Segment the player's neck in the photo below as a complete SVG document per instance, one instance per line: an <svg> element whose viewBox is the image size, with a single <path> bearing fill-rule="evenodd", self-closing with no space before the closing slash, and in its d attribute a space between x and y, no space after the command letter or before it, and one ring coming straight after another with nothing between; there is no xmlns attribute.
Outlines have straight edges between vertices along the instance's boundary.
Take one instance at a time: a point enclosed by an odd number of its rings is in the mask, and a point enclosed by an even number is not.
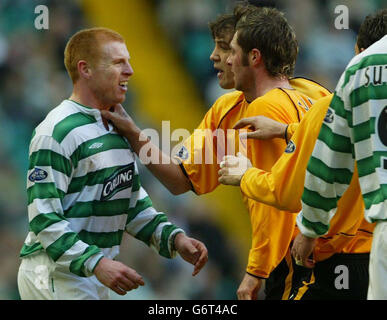
<svg viewBox="0 0 387 320"><path fill-rule="evenodd" d="M261 74L260 76L255 78L254 85L249 88L248 90L244 91L245 97L247 101L251 102L257 98L264 95L271 90L277 88L292 89L291 85L286 77L273 77L267 74Z"/></svg>
<svg viewBox="0 0 387 320"><path fill-rule="evenodd" d="M103 105L103 104L87 86L83 86L82 84L75 84L73 90L72 94L69 99L86 106L97 109L102 110L110 108L108 107Z"/></svg>

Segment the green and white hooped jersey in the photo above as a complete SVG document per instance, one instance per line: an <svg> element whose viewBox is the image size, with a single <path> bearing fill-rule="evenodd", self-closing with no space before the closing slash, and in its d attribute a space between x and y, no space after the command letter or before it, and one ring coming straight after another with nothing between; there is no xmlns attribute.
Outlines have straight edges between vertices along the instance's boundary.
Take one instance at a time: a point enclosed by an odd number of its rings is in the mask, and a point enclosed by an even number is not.
<svg viewBox="0 0 387 320"><path fill-rule="evenodd" d="M338 84L327 115L324 121L313 152L308 164L302 200L302 210L296 219L302 233L311 237L317 237L326 233L329 228L329 222L336 212L337 203L346 190L352 178L355 162L358 169L359 181L365 206L365 219L371 223L382 220L387 221L387 35L363 52L352 59L342 76Z"/></svg>
<svg viewBox="0 0 387 320"><path fill-rule="evenodd" d="M99 110L83 106L72 101L65 100L48 114L46 118L34 131L29 150L29 165L27 177L29 232L19 256L24 257L39 250L44 250L56 263L59 268L69 271L79 276L90 276L97 262L104 256L111 259L117 255L124 231L157 250L163 257L172 258L176 253L173 249L172 242L175 234L184 231L167 221L166 215L155 210L147 193L141 186L134 155L126 139L116 133L109 123L109 131L104 127Z"/></svg>

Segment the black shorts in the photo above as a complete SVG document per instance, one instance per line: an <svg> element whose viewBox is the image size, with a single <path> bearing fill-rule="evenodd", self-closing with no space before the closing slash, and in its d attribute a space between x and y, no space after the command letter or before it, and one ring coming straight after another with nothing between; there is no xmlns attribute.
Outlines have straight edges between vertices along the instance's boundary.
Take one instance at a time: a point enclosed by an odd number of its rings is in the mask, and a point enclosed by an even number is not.
<svg viewBox="0 0 387 320"><path fill-rule="evenodd" d="M298 293L298 289L310 281L312 275L312 271L311 269L296 265L295 262L288 249L288 251L285 257L281 262L271 273L268 279L266 279L264 292L265 294L265 300L287 300L291 299Z"/></svg>
<svg viewBox="0 0 387 320"><path fill-rule="evenodd" d="M362 253L360 254L336 254L329 258L323 261L317 262L313 271L313 278L310 283L306 283L299 290L294 300L366 300L367 296L369 277L369 253Z"/></svg>

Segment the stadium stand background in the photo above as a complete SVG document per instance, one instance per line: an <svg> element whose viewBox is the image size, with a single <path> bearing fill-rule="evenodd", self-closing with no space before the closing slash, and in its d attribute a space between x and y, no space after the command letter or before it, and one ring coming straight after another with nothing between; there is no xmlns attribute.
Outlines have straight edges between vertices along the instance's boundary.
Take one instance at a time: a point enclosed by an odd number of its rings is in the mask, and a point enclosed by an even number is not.
<svg viewBox="0 0 387 320"><path fill-rule="evenodd" d="M80 28L92 26L104 26L113 28L125 36L132 59L134 74L130 81L130 89L124 106L142 128L155 128L161 131L161 120L171 120L171 129L182 128L192 131L216 98L225 92L217 86L216 72L209 59L213 44L207 24L219 14L232 9L235 0L112 0L108 2L101 0L0 0L0 293L0 299L18 299L16 277L19 264L18 254L28 230L25 187L29 141L33 129L53 107L71 94L71 84L63 65L63 50L68 37ZM171 260L163 259L137 241L125 241L119 258L144 276L147 285L122 297L111 295L118 299L234 299L236 290L242 278L250 242L248 213L244 208L237 189L222 187L213 194L199 198L190 193L175 198L141 165L142 181L158 210L168 213L171 220L185 228L189 234L202 240L208 246L210 261L196 278L191 277L192 268L180 259ZM356 30L366 15L387 5L386 0L342 0L338 1L326 0L252 1L252 2L271 3L283 10L296 31L300 49L295 75L311 78L333 90L342 71L353 55ZM49 30L35 30L34 25L34 9L39 3L49 7ZM349 6L349 30L335 30L334 25L334 8L340 4Z"/></svg>

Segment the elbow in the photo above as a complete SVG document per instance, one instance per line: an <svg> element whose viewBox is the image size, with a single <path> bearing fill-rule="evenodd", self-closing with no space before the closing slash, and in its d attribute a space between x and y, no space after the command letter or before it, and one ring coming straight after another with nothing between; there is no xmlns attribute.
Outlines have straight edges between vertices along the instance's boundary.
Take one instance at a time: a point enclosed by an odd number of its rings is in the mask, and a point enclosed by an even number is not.
<svg viewBox="0 0 387 320"><path fill-rule="evenodd" d="M184 176L184 177L175 180L173 184L171 184L168 186L168 190L174 195L179 195L187 192L188 191L192 190L191 184L188 178Z"/></svg>
<svg viewBox="0 0 387 320"><path fill-rule="evenodd" d="M277 199L276 205L277 209L278 209L292 213L299 212L301 209L301 201L292 201L294 200L289 201L289 199Z"/></svg>
<svg viewBox="0 0 387 320"><path fill-rule="evenodd" d="M188 186L188 187L185 185L175 185L173 186L168 187L168 190L174 195L180 195L187 192L188 191L192 189Z"/></svg>

